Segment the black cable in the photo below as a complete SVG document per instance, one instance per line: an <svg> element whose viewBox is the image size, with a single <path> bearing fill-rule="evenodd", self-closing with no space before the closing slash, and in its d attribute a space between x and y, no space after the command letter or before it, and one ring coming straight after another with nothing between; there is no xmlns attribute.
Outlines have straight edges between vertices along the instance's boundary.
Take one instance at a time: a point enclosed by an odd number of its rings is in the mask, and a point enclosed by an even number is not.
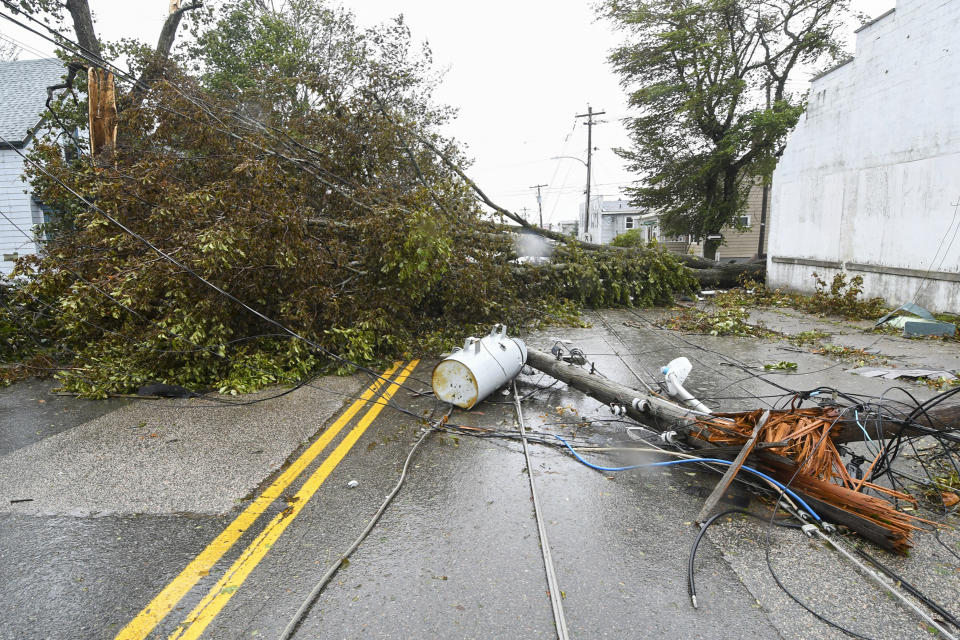
<svg viewBox="0 0 960 640"><path fill-rule="evenodd" d="M960 561L960 555L940 539L938 530L934 529L933 533L935 538L938 543L942 546L950 553Z"/></svg>
<svg viewBox="0 0 960 640"><path fill-rule="evenodd" d="M743 367L750 373L746 364L739 361L726 355L699 345L685 338L680 334L676 334L668 332L660 332L660 335L664 336L675 343L679 341L692 348L718 356L725 360L730 364ZM651 331L658 328L648 319L634 309L626 309L629 313L652 327ZM697 362L708 370L713 372L720 377L724 377L718 370L698 358L694 357ZM745 392L762 404L770 406L763 398L744 387ZM764 378L760 379L788 393L792 393L792 390L777 384Z"/></svg>
<svg viewBox="0 0 960 640"><path fill-rule="evenodd" d="M850 630L818 613L792 593L780 580L774 569L770 558L771 540L771 527L766 530L765 558L768 570L777 585L785 594L809 613L822 622L852 637L862 640L872 640L867 637ZM814 455L823 444L834 424L825 430L823 434L813 449L810 455ZM799 474L804 466L798 463L795 471L785 484L788 488ZM781 494L774 506L771 522L780 506L783 494ZM839 415L833 424L840 420Z"/></svg>
<svg viewBox="0 0 960 640"><path fill-rule="evenodd" d="M855 552L886 575L896 583L900 585L909 593L918 599L930 609L956 628L960 629L960 622L952 615L935 602L920 591L913 585L859 546L852 545Z"/></svg>
<svg viewBox="0 0 960 640"><path fill-rule="evenodd" d="M765 546L765 557L768 570L771 576L782 591L795 602L816 618L822 622L852 637L862 640L871 640L869 637L859 634L836 623L823 616L815 611L791 592L781 581L773 568L770 557L770 538L768 530L767 537L767 543Z"/></svg>
<svg viewBox="0 0 960 640"><path fill-rule="evenodd" d="M695 577L695 559L698 547L701 540L709 527L722 517L734 513L738 513L752 517L765 522L769 522L766 517L744 509L735 508L731 508L716 514L703 523L693 543L689 554L687 571L688 593L691 599L692 607L698 608L696 597ZM780 522L772 520L773 524L783 527L796 529L800 529L803 525L789 522Z"/></svg>
<svg viewBox="0 0 960 640"><path fill-rule="evenodd" d="M340 568L344 566L347 560L367 537L404 484L411 459L418 448L435 429L432 427L425 430L410 450L404 462L400 476L397 483L393 489L386 497L378 510L361 533L350 546L329 568L311 590L280 635L280 640L287 640L292 637L304 619L323 590Z"/></svg>

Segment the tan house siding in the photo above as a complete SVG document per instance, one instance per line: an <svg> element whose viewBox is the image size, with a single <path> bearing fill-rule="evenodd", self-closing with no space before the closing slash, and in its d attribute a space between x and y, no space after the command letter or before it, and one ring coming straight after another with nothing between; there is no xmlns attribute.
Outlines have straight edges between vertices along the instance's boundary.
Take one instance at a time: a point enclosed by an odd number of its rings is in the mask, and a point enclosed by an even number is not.
<svg viewBox="0 0 960 640"><path fill-rule="evenodd" d="M749 193L747 207L742 215L749 217L749 228L743 231L730 227L725 227L722 233L724 237L724 244L718 249L717 256L718 260L751 258L757 254L759 240L763 189L761 184L755 184ZM768 197L767 223L765 236L769 236L769 194ZM764 248L768 239L764 238Z"/></svg>
<svg viewBox="0 0 960 640"><path fill-rule="evenodd" d="M754 257L757 253L760 230L763 186L756 181L748 196L747 207L741 215L749 217L749 227L744 230L738 230L733 227L724 227L721 231L724 241L717 251L716 257L718 261L735 260L746 260ZM769 237L771 211L769 195L768 196L764 249L765 253ZM701 243L695 243L691 245L695 255L703 256L703 248Z"/></svg>

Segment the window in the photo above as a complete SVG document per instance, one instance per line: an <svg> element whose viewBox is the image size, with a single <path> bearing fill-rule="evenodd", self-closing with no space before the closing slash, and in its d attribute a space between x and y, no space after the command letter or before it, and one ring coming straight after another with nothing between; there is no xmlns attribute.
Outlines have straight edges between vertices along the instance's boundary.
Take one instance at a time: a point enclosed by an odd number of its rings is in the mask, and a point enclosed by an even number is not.
<svg viewBox="0 0 960 640"><path fill-rule="evenodd" d="M750 227L751 217L752 216L747 215L743 216L738 216L737 221L737 227Z"/></svg>
<svg viewBox="0 0 960 640"><path fill-rule="evenodd" d="M632 216L629 216L625 217L625 228L628 229L633 229L634 227L634 219Z"/></svg>

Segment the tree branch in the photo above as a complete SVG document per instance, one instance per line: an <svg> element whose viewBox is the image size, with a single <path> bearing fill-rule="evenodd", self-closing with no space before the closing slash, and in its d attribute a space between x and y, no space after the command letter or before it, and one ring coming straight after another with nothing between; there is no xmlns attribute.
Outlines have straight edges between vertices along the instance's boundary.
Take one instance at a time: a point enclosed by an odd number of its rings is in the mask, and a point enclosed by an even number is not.
<svg viewBox="0 0 960 640"><path fill-rule="evenodd" d="M101 47L94 28L91 12L87 0L67 0L65 5L69 12L73 21L75 31L78 43L84 52L98 59L102 57Z"/></svg>
<svg viewBox="0 0 960 640"><path fill-rule="evenodd" d="M141 97L157 77L161 75L163 66L167 60L175 40L178 29L183 16L186 12L200 8L203 0L195 0L190 4L181 6L169 14L163 25L151 62L145 67L132 92L134 97Z"/></svg>
<svg viewBox="0 0 960 640"><path fill-rule="evenodd" d="M467 176L457 164L448 158L429 140L418 133L412 134L461 178L477 195L486 205L508 218L516 222L522 227L546 238L566 244L578 244L584 248L595 249L602 248L602 245L578 241L570 236L531 225L522 217L494 203L480 188L474 181Z"/></svg>

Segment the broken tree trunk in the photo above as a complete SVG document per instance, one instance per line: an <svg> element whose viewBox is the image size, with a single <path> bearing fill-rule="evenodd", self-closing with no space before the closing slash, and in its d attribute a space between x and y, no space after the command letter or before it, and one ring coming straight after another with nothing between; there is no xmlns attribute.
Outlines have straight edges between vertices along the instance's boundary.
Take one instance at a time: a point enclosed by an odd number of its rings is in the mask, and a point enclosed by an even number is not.
<svg viewBox="0 0 960 640"><path fill-rule="evenodd" d="M741 278L748 278L760 282L765 282L765 264L736 263L717 265L710 268L691 268L692 274L697 278L702 289L714 288L729 289L740 285Z"/></svg>

